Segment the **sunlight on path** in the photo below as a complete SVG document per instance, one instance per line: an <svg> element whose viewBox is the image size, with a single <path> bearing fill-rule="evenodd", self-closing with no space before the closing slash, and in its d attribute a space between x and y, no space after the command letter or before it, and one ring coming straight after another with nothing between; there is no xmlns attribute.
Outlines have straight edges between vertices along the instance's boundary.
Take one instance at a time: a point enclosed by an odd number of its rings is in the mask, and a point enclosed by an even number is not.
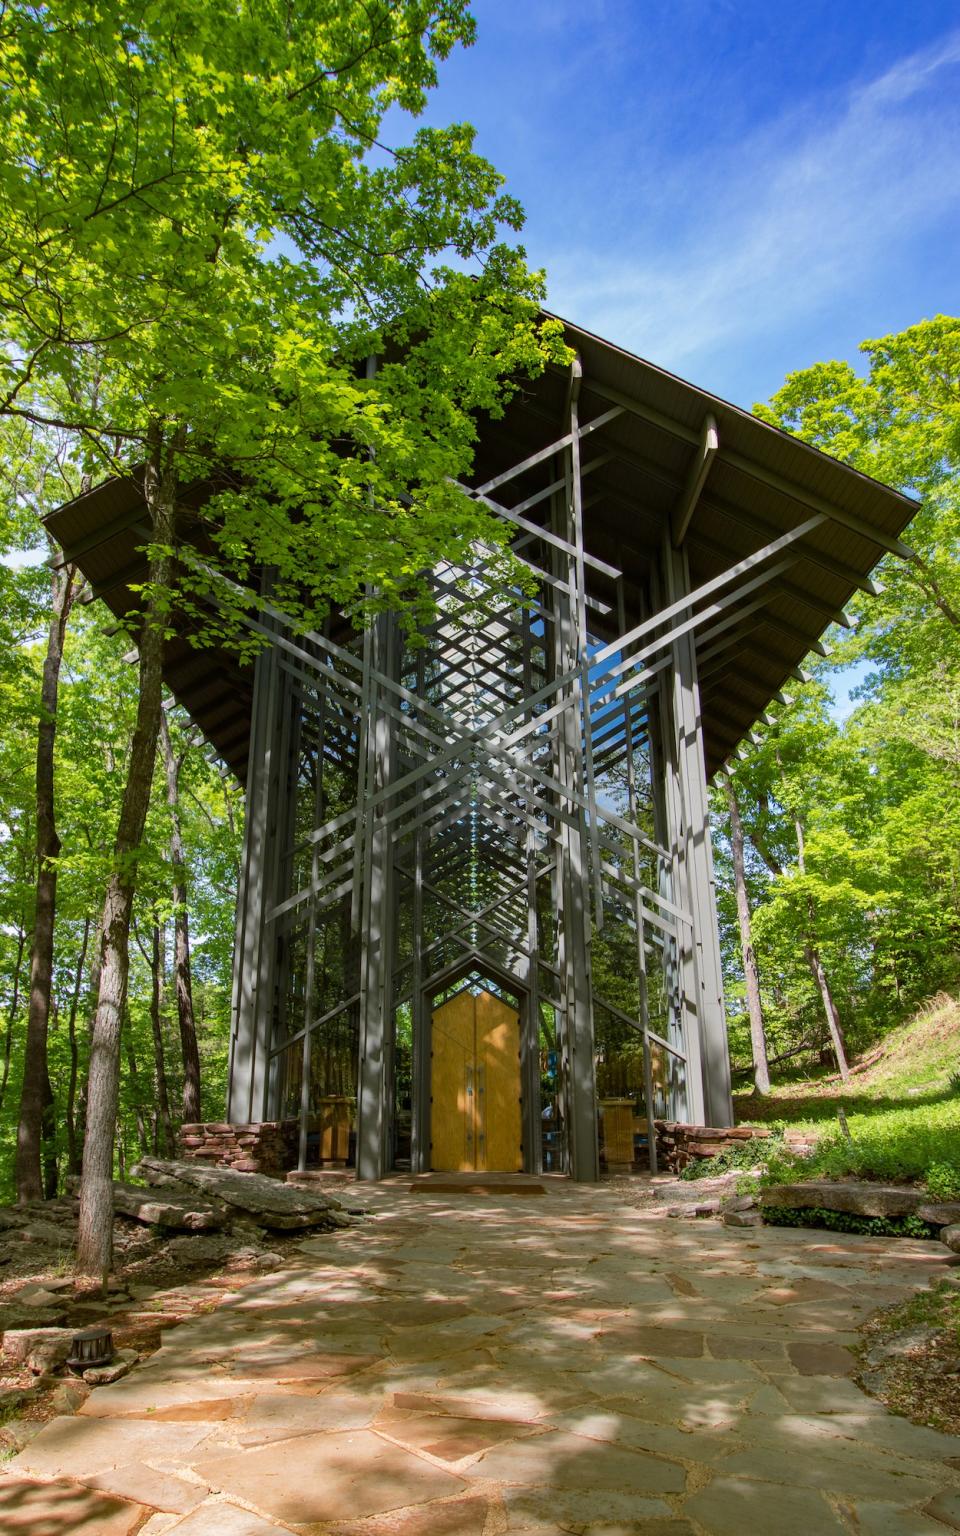
<svg viewBox="0 0 960 1536"><path fill-rule="evenodd" d="M447 1192L396 1181L357 1192L369 1216L342 1233L303 1242L300 1263L246 1286L217 1310L178 1327L158 1353L122 1381L94 1392L77 1415L48 1423L0 1476L0 1529L40 1536L79 1531L98 1536L265 1536L283 1529L307 1536L497 1536L594 1530L598 1535L710 1536L939 1536L960 1526L960 1441L891 1416L850 1381L855 1330L874 1308L897 1301L952 1262L942 1245L777 1229L728 1230L712 1222L676 1222L651 1214L616 1191L547 1182L547 1194Z"/></svg>

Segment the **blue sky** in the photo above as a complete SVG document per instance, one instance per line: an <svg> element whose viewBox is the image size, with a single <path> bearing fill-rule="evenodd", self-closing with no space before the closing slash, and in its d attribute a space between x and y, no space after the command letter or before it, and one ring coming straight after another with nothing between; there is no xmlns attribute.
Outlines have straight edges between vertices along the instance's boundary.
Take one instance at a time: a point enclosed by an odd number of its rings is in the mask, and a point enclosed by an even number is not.
<svg viewBox="0 0 960 1536"><path fill-rule="evenodd" d="M548 269L550 305L559 312L746 407L774 391L788 371L829 356L855 357L860 340L903 328L928 314L960 311L960 4L955 0L763 0L475 0L479 41L444 64L429 120L467 119L478 128L478 147L501 169L529 215L524 237L532 263Z"/></svg>

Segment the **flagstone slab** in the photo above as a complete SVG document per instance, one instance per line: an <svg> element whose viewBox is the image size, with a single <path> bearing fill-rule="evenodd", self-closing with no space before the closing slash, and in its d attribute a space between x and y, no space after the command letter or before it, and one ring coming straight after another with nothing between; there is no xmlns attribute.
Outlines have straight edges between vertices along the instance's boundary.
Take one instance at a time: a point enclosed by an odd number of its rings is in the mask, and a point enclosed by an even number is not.
<svg viewBox="0 0 960 1536"><path fill-rule="evenodd" d="M893 1504L867 1501L856 1501L852 1507L852 1515L856 1522L857 1536L944 1536L949 1529L941 1520L935 1519L922 1512L907 1510Z"/></svg>
<svg viewBox="0 0 960 1536"><path fill-rule="evenodd" d="M857 1451L865 1448L890 1451L913 1460L948 1466L958 1447L958 1438L882 1412L860 1412L795 1415L783 1411L751 1417L741 1428L741 1434L753 1443L782 1443L818 1440L838 1442L833 1451L845 1443ZM960 1472L953 1469L959 1482Z"/></svg>
<svg viewBox="0 0 960 1536"><path fill-rule="evenodd" d="M353 1432L309 1435L194 1463L194 1470L213 1487L242 1499L264 1513L291 1524L304 1525L348 1520L462 1493L467 1485L460 1479L365 1429Z"/></svg>
<svg viewBox="0 0 960 1536"><path fill-rule="evenodd" d="M157 1423L139 1420L91 1419L79 1416L53 1418L8 1465L18 1470L50 1476L85 1476L138 1460L174 1460L188 1457L210 1432L208 1424Z"/></svg>
<svg viewBox="0 0 960 1536"><path fill-rule="evenodd" d="M785 1485L773 1486L732 1477L716 1477L710 1484L685 1501L682 1512L699 1523L712 1536L743 1536L750 1532L769 1536L838 1536L848 1536L848 1530L821 1494L813 1490Z"/></svg>
<svg viewBox="0 0 960 1536"><path fill-rule="evenodd" d="M656 1358L700 1358L704 1352L704 1338L702 1333L669 1326L655 1327L639 1322L635 1325L605 1330L601 1338L604 1343L614 1339L620 1348L635 1354Z"/></svg>
<svg viewBox="0 0 960 1536"><path fill-rule="evenodd" d="M795 1342L788 1345L788 1354L791 1362L800 1374L806 1376L852 1376L857 1371L857 1364L852 1355L840 1345L828 1343Z"/></svg>
<svg viewBox="0 0 960 1536"><path fill-rule="evenodd" d="M217 1498L206 1500L184 1519L171 1528L171 1536L278 1536L289 1529L277 1524L235 1504ZM152 1536L148 1527L143 1536Z"/></svg>
<svg viewBox="0 0 960 1536"><path fill-rule="evenodd" d="M172 1473L156 1469L138 1461L77 1479L84 1485L101 1492L137 1502L159 1511L186 1514L196 1507L209 1493L208 1486L184 1480Z"/></svg>
<svg viewBox="0 0 960 1536"><path fill-rule="evenodd" d="M290 1354L276 1351L245 1355L236 1359L235 1366L237 1375L248 1381L326 1381L353 1375L377 1363L380 1357L369 1354L359 1355L328 1353L313 1354L301 1351Z"/></svg>
<svg viewBox="0 0 960 1536"><path fill-rule="evenodd" d="M784 1363L786 1359L784 1343L779 1340L748 1335L725 1336L708 1333L707 1340L711 1356L716 1360L741 1360L767 1362L774 1361Z"/></svg>
<svg viewBox="0 0 960 1536"><path fill-rule="evenodd" d="M527 1423L502 1419L459 1418L442 1414L410 1412L394 1407L383 1411L377 1418L374 1426L378 1432L412 1449L420 1450L444 1462L452 1462L487 1451L493 1446L534 1433L534 1426Z"/></svg>
<svg viewBox="0 0 960 1536"><path fill-rule="evenodd" d="M605 1403L595 1410L569 1412L551 1416L548 1421L549 1426L587 1439L620 1444L635 1450L642 1450L682 1462L713 1462L728 1455L732 1448L729 1432L710 1433L669 1424L651 1422L638 1417L622 1404Z"/></svg>
<svg viewBox="0 0 960 1536"><path fill-rule="evenodd" d="M393 1395L393 1406L398 1409L426 1413L444 1414L463 1419L497 1420L504 1419L525 1424L537 1421L546 1410L540 1398L525 1392L505 1390L501 1396L488 1396L479 1388L456 1397L409 1392L398 1392Z"/></svg>
<svg viewBox="0 0 960 1536"><path fill-rule="evenodd" d="M224 1427L238 1445L254 1445L329 1430L350 1430L366 1427L376 1416L383 1400L377 1397L348 1396L335 1391L311 1397L282 1392L258 1394L250 1403L241 1420Z"/></svg>
<svg viewBox="0 0 960 1536"><path fill-rule="evenodd" d="M960 1493L955 1488L939 1492L925 1507L925 1512L936 1518L941 1523L951 1529L960 1530Z"/></svg>
<svg viewBox="0 0 960 1536"><path fill-rule="evenodd" d="M360 1521L353 1521L329 1527L333 1536L483 1536L490 1508L487 1498L470 1496L406 1509Z"/></svg>
<svg viewBox="0 0 960 1536"><path fill-rule="evenodd" d="M618 1525L627 1532L648 1531L648 1522L671 1517L670 1507L664 1500L611 1490L549 1490L525 1488L507 1488L502 1495L510 1530L536 1530L540 1535L547 1528L568 1530L589 1524L591 1530Z"/></svg>
<svg viewBox="0 0 960 1536"><path fill-rule="evenodd" d="M868 1448L833 1452L824 1443L818 1443L812 1453L792 1437L786 1435L780 1446L756 1445L730 1455L723 1468L730 1475L780 1484L786 1479L796 1488L816 1488L838 1495L915 1505L939 1490L931 1486L928 1468L923 1463L915 1464L915 1472L911 1474L904 1463L879 1450L871 1455Z"/></svg>
<svg viewBox="0 0 960 1536"><path fill-rule="evenodd" d="M185 1409L187 1422L194 1410L198 1420L209 1407L211 1419L223 1417L220 1405L237 1403L238 1396L229 1381L222 1376L207 1381L199 1380L183 1381L165 1379L164 1372L150 1371L142 1367L117 1383L98 1389L87 1398L78 1410L79 1417L97 1418L148 1417L155 1419L163 1412Z"/></svg>
<svg viewBox="0 0 960 1536"><path fill-rule="evenodd" d="M579 1436L557 1431L548 1431L534 1438L509 1444L487 1453L465 1471L464 1475L509 1485L546 1486L553 1489L605 1490L652 1494L682 1491L687 1480L681 1467L641 1451L587 1441Z"/></svg>
<svg viewBox="0 0 960 1536"><path fill-rule="evenodd" d="M17 1477L0 1476L0 1528L6 1536L80 1536L130 1536L139 1529L149 1511L138 1503L129 1503L105 1496L93 1489L69 1482L37 1482Z"/></svg>

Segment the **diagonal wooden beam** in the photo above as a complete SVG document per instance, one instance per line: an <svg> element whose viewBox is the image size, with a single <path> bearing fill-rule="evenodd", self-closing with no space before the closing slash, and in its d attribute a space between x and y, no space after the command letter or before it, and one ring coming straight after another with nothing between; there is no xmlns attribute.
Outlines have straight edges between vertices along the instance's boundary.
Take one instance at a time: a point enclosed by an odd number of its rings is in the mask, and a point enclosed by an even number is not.
<svg viewBox="0 0 960 1536"><path fill-rule="evenodd" d="M680 497L671 514L671 538L675 549L681 546L693 516L702 490L719 447L719 437L716 420L709 412L704 419L697 451L691 464L687 479Z"/></svg>

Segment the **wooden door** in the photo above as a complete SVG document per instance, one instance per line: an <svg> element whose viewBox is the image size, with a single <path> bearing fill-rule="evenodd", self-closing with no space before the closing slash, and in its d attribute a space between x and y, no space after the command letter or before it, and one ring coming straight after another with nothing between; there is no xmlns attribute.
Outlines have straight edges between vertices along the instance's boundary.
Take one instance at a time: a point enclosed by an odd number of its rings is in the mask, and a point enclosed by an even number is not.
<svg viewBox="0 0 960 1536"><path fill-rule="evenodd" d="M461 993L433 1013L431 1077L431 1168L445 1171L519 1171L522 1167L519 1019L517 1013L497 997L485 992L478 994Z"/></svg>

